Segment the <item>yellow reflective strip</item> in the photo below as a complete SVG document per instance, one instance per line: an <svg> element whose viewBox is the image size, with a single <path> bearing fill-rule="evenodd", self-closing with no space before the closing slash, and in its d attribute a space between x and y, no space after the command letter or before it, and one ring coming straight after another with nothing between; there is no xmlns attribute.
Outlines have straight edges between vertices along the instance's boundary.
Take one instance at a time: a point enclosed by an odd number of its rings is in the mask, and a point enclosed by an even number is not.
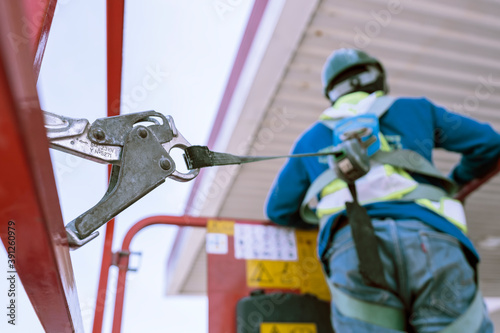
<svg viewBox="0 0 500 333"><path fill-rule="evenodd" d="M320 219L324 216L333 214L345 209L345 206L340 206L342 207L330 208L318 209L316 210L316 214Z"/></svg>
<svg viewBox="0 0 500 333"><path fill-rule="evenodd" d="M323 188L320 194L321 197L323 197L327 195L338 191L342 189L347 188L347 185L343 180L339 179L335 179L335 180L331 182L326 186Z"/></svg>
<svg viewBox="0 0 500 333"><path fill-rule="evenodd" d="M379 141L380 139L381 148L379 148L383 151L391 151L391 148L384 136L380 131L379 133Z"/></svg>
<svg viewBox="0 0 500 333"><path fill-rule="evenodd" d="M355 92L339 97L332 107L335 109L339 109L341 104L351 104L355 105L359 103L362 100L370 95L371 94L365 93L367 92L357 91L359 92Z"/></svg>
<svg viewBox="0 0 500 333"><path fill-rule="evenodd" d="M416 203L435 212L438 213L439 213L435 206L432 203L429 199L418 199L414 201L416 202Z"/></svg>
<svg viewBox="0 0 500 333"><path fill-rule="evenodd" d="M442 216L443 216L460 229L463 231L461 232L467 233L468 231L467 224L466 226L465 215L464 217L464 221L462 222L454 218L449 214L447 212L445 203L448 202L452 202L459 203L461 208L463 209L461 202L455 199L450 198L446 197L442 197L440 201L440 211Z"/></svg>
<svg viewBox="0 0 500 333"><path fill-rule="evenodd" d="M467 234L468 230L467 226L464 225L458 221L454 219L449 216L443 215L445 218L457 227L464 233Z"/></svg>
<svg viewBox="0 0 500 333"><path fill-rule="evenodd" d="M413 185L405 189L393 192L385 196L376 198L369 200L361 201L360 204L363 205L371 203L386 201L395 200L401 199L403 197L407 194L415 190L418 185ZM333 214L345 209L345 205L339 207L323 208L317 208L316 214L320 219L324 216Z"/></svg>
<svg viewBox="0 0 500 333"><path fill-rule="evenodd" d="M388 164L385 164L383 165L387 176L391 176L392 174L396 173L396 171L394 167Z"/></svg>
<svg viewBox="0 0 500 333"><path fill-rule="evenodd" d="M439 208L436 208L429 199L418 199L414 201L420 205L440 215L446 219L453 224L463 232L466 233L468 232L467 226L460 222L447 215L444 213L443 204L443 199L441 199L440 206ZM448 200L451 198L443 198Z"/></svg>
<svg viewBox="0 0 500 333"><path fill-rule="evenodd" d="M332 107L332 108L336 110L340 109L341 105L346 104L356 105L364 99L371 95L365 92L357 91L359 92L355 92L339 97ZM321 114L319 119L324 120L333 119L332 117L324 114ZM384 91L379 91L375 92L376 97L379 97L384 95ZM353 114L353 116L357 114L357 110L353 109L349 109Z"/></svg>
<svg viewBox="0 0 500 333"><path fill-rule="evenodd" d="M413 177L411 177L409 173L404 170L400 168L396 168L398 174L408 179L414 180Z"/></svg>

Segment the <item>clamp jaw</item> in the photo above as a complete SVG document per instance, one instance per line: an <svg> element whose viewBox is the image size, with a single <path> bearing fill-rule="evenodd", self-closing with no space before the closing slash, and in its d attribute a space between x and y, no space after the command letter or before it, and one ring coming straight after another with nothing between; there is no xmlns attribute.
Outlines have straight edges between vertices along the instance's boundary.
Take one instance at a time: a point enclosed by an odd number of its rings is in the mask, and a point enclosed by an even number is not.
<svg viewBox="0 0 500 333"><path fill-rule="evenodd" d="M200 169L195 169L185 173L181 173L176 169L176 165L170 154L171 148L179 148L183 150L191 146L188 142L178 131L171 116L166 116L154 111L146 111L132 114L98 119L91 124L85 119L77 119L61 116L48 112L44 112L46 130L49 141L52 148L100 163L108 163L113 164L108 189L102 199L93 207L66 225L69 246L73 249L79 248L99 235L96 230L118 214L164 182L167 177L182 182L190 181L198 175Z"/></svg>

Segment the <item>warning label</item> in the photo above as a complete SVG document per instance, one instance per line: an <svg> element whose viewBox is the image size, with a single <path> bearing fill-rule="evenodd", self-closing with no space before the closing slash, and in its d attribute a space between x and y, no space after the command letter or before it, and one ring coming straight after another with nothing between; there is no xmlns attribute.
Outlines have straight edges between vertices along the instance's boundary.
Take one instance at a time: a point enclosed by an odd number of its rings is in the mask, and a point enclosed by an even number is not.
<svg viewBox="0 0 500 333"><path fill-rule="evenodd" d="M317 329L315 323L262 323L260 327L260 333L317 333Z"/></svg>
<svg viewBox="0 0 500 333"><path fill-rule="evenodd" d="M270 260L293 261L297 261L297 250L296 239L294 229L274 226L255 225L245 224L236 224L234 228L234 235L235 257L238 259L253 259Z"/></svg>
<svg viewBox="0 0 500 333"><path fill-rule="evenodd" d="M253 281L252 282L261 284L266 283L273 283L274 279L270 271L270 267L266 267L266 263L257 261L255 267L251 269L251 276L249 277L249 281Z"/></svg>
<svg viewBox="0 0 500 333"><path fill-rule="evenodd" d="M216 233L230 235L234 235L234 227L235 223L234 221L214 220L208 220L207 225L207 232L210 233Z"/></svg>
<svg viewBox="0 0 500 333"><path fill-rule="evenodd" d="M284 261L271 261L251 260L247 260L247 283L249 287L277 288L292 289L300 289L301 285L300 274L297 263Z"/></svg>
<svg viewBox="0 0 500 333"><path fill-rule="evenodd" d="M296 231L298 261L263 260L255 259L250 259L246 260L246 269L247 285L252 288L267 288L290 289L299 290L303 293L309 293L315 295L319 298L328 301L330 300L330 294L322 269L321 265L316 255L316 233L307 231Z"/></svg>

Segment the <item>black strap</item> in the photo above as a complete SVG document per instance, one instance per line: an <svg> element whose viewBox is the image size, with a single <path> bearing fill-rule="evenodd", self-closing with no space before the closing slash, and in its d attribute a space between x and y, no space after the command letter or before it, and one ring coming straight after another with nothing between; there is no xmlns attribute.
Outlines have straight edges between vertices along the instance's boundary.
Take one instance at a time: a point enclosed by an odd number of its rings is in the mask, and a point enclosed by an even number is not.
<svg viewBox="0 0 500 333"><path fill-rule="evenodd" d="M348 183L348 187L353 198L353 202L346 202L346 211L351 230L353 240L357 254L359 263L359 271L366 285L372 286L388 290L388 285L385 278L383 266L378 250L378 243L371 220L365 208L359 205L356 189L354 183Z"/></svg>
<svg viewBox="0 0 500 333"><path fill-rule="evenodd" d="M220 166L225 165L240 164L259 161L281 158L296 157L310 157L332 155L340 154L338 153L340 152L331 150L314 153L288 155L274 156L240 156L224 153L210 151L207 146L189 146L184 151L184 158L189 170L213 166Z"/></svg>

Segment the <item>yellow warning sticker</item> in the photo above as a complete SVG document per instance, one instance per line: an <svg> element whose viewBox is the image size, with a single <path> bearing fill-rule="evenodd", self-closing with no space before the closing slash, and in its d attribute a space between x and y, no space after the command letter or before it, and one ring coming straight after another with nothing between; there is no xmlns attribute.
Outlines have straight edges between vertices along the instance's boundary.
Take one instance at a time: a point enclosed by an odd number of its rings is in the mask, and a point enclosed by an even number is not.
<svg viewBox="0 0 500 333"><path fill-rule="evenodd" d="M267 288L290 289L300 290L303 293L310 293L325 301L330 301L330 292L320 263L316 254L316 241L317 233L308 231L296 231L297 245L298 261L285 261L267 260L251 259L246 261L246 271L247 285L252 288Z"/></svg>
<svg viewBox="0 0 500 333"><path fill-rule="evenodd" d="M301 293L309 293L315 295L319 298L326 301L331 301L330 292L323 269L321 262L319 260L317 253L317 231L301 231L297 230L296 233L299 262L303 276L301 283Z"/></svg>
<svg viewBox="0 0 500 333"><path fill-rule="evenodd" d="M260 329L260 333L317 333L317 329L315 323L261 323Z"/></svg>
<svg viewBox="0 0 500 333"><path fill-rule="evenodd" d="M296 289L300 289L301 284L299 268L297 262L279 261L251 260L247 260L247 285L250 287L275 288Z"/></svg>
<svg viewBox="0 0 500 333"><path fill-rule="evenodd" d="M207 225L207 232L210 233L214 233L230 235L234 235L234 226L235 222L233 221L219 220L208 220Z"/></svg>

